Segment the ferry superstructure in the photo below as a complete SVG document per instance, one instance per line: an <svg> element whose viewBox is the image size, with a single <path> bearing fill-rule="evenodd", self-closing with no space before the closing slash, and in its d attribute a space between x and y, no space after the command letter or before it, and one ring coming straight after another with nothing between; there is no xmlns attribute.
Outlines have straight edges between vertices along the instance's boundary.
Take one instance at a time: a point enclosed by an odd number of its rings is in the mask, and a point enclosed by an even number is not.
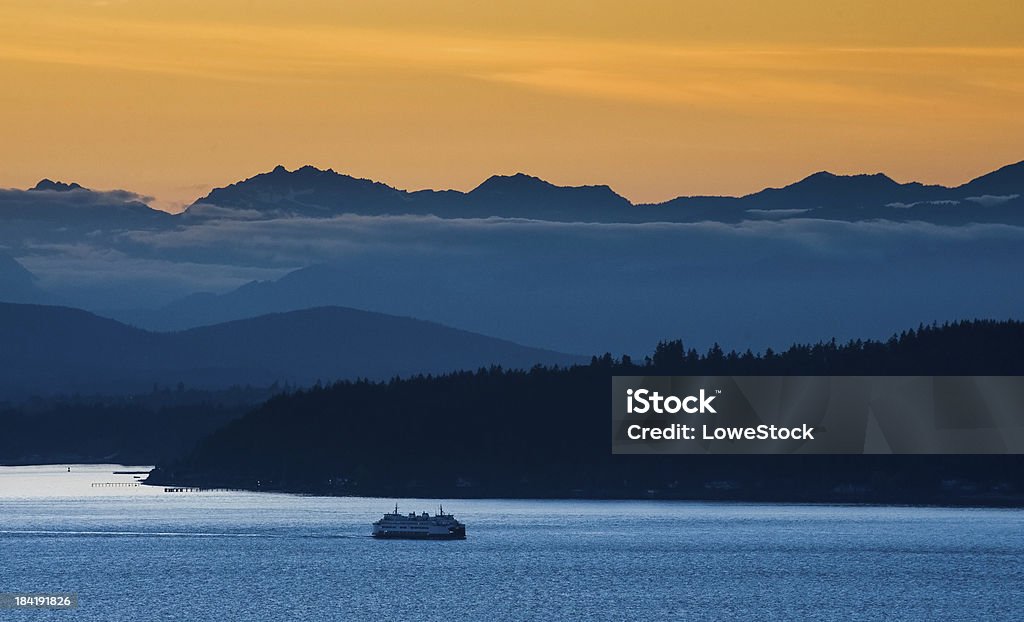
<svg viewBox="0 0 1024 622"><path fill-rule="evenodd" d="M381 519L373 523L372 537L384 539L412 539L457 540L466 538L466 527L451 514L444 514L442 505L437 514L431 516L428 512L400 514L396 503L394 512L385 514Z"/></svg>

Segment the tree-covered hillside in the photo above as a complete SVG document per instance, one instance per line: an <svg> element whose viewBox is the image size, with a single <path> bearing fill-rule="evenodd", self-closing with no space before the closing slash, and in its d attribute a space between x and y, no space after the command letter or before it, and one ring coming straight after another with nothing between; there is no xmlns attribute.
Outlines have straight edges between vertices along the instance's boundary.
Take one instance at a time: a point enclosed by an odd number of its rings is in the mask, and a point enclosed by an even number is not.
<svg viewBox="0 0 1024 622"><path fill-rule="evenodd" d="M838 456L816 455L741 456L612 456L609 438L610 377L629 374L838 375L1014 375L1024 373L1024 323L980 321L918 328L881 342L823 343L811 346L796 345L782 353L726 353L715 347L701 355L678 342L665 342L643 363L605 355L584 366L514 370L495 368L437 376L421 376L382 383L345 382L277 397L210 436L186 457L160 465L150 482L333 494L454 497L623 497L1018 504L1024 502L1024 461L1021 456Z"/></svg>

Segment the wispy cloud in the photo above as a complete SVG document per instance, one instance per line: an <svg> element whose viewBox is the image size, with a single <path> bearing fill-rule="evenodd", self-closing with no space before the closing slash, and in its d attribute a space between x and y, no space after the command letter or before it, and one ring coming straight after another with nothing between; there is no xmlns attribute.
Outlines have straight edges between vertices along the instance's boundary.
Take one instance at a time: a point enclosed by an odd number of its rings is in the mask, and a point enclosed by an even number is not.
<svg viewBox="0 0 1024 622"><path fill-rule="evenodd" d="M37 284L44 289L54 293L55 299L74 303L85 302L87 306L112 308L153 307L199 291L226 291L252 281L278 278L288 271L233 264L201 263L135 255L99 244L81 242L62 244L35 244L20 250L18 261L37 277Z"/></svg>
<svg viewBox="0 0 1024 622"><path fill-rule="evenodd" d="M1024 227L1001 225L938 226L923 223L845 222L793 218L785 221L620 224L547 222L517 219L446 219L424 216L345 216L328 219L247 220L227 218L171 228L117 232L75 241L25 244L14 255L51 295L94 309L154 307L198 290L225 293L252 280L271 280L308 265L329 264L336 270L293 291L280 305L338 304L428 319L528 343L574 351L637 351L671 335L687 335L701 339L735 339L742 347L835 336L883 336L887 331L934 319L980 315L1004 317L1023 301L1024 279L1010 268L1024 261ZM691 304L696 291L706 303Z"/></svg>
<svg viewBox="0 0 1024 622"><path fill-rule="evenodd" d="M64 22L38 23L27 31L41 30L50 36L23 36L9 27L0 43L0 58L28 62L66 64L129 71L190 76L201 79L262 83L331 82L343 76L363 77L383 72L426 72L580 97L669 104L750 106L752 97L764 104L832 105L847 109L854 107L914 106L942 99L942 106L966 107L974 102L962 91L970 86L1024 83L1024 47L893 47L826 47L806 45L761 45L691 44L568 37L428 33L423 31L332 25L274 26L258 24L189 21L168 23L122 18L112 30L110 20L99 16ZM39 21L37 14L25 13L22 19Z"/></svg>
<svg viewBox="0 0 1024 622"><path fill-rule="evenodd" d="M978 241L1024 241L1024 228L1006 225L984 224L950 227L918 222L900 223L886 221L848 222L796 218L783 221L747 221L736 224L711 222L689 223L570 223L498 218L474 219L444 219L431 216L374 216L344 215L329 219L299 218L271 220L222 219L171 230L126 232L119 236L121 243L142 249L179 253L216 251L234 256L236 261L257 261L280 265L303 265L364 254L394 253L406 256L443 256L504 257L511 262L542 257L579 254L583 262L599 256L628 257L654 265L696 260L723 264L748 262L755 249L796 251L825 256L870 257L882 247L892 252L936 245L972 244Z"/></svg>

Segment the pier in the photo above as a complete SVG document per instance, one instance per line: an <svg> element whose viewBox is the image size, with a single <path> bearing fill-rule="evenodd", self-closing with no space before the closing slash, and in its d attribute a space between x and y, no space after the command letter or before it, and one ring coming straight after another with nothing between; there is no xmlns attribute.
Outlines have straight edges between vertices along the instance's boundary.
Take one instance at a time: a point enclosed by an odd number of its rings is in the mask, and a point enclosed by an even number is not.
<svg viewBox="0 0 1024 622"><path fill-rule="evenodd" d="M171 493L196 492L247 492L243 489L221 488L182 487L164 487L164 493Z"/></svg>
<svg viewBox="0 0 1024 622"><path fill-rule="evenodd" d="M174 487L163 487L164 493L180 493L203 492L248 492L244 489L224 488L210 488L178 486ZM97 482L91 483L91 487L96 488L115 488L138 487L144 485L140 482Z"/></svg>

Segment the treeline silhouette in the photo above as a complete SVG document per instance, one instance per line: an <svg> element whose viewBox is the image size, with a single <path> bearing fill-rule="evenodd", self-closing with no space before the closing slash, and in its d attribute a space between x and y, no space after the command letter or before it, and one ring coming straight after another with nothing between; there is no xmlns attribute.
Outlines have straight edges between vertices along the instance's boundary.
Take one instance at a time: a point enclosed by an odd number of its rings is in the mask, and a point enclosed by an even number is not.
<svg viewBox="0 0 1024 622"><path fill-rule="evenodd" d="M667 456L611 455L610 444L610 378L614 375L884 375L1024 375L1024 324L1019 322L969 321L911 329L888 340L796 345L781 353L724 352L716 345L702 355L679 341L664 341L643 362L607 355L594 357L589 365L509 370L496 367L436 376L419 376L387 382L342 382L278 396L216 432L180 459L163 462L149 479L153 483L369 496L662 498L1018 505L1024 503L1024 460L1018 455L960 456L695 455Z"/></svg>

